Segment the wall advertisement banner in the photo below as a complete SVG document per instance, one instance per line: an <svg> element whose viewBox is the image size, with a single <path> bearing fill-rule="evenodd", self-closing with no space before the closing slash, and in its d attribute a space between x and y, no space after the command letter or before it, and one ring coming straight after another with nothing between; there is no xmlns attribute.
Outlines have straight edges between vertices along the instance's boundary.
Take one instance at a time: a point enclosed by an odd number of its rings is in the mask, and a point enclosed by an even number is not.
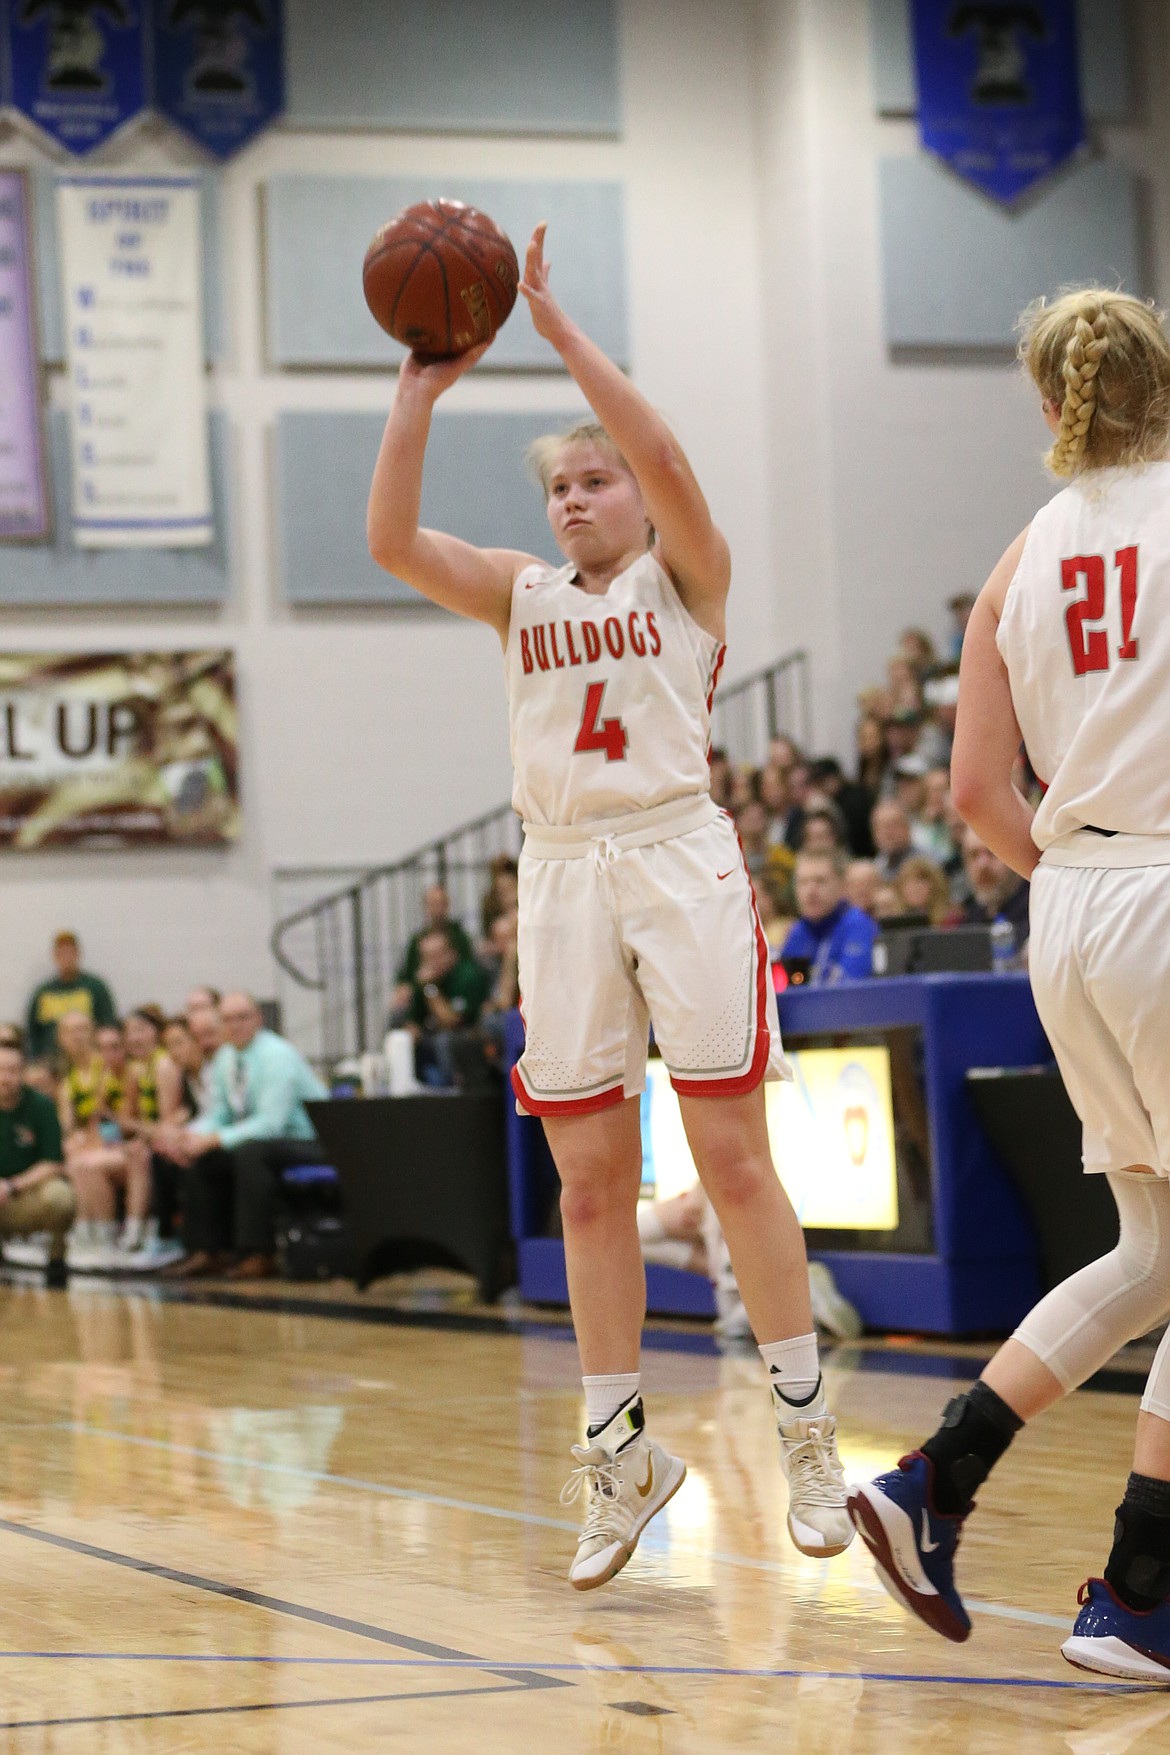
<svg viewBox="0 0 1170 1755"><path fill-rule="evenodd" d="M1029 0L1029 4L958 3L954 0L911 0L918 89L919 130L922 143L954 171L1000 202L1013 203L1085 147L1086 132L1081 100L1074 0Z"/></svg>
<svg viewBox="0 0 1170 1755"><path fill-rule="evenodd" d="M152 52L155 103L158 110L217 157L225 158L237 151L280 114L284 107L283 0L151 0Z"/></svg>
<svg viewBox="0 0 1170 1755"><path fill-rule="evenodd" d="M0 8L5 35L10 88L5 98L62 148L73 154L86 154L143 111L146 105L146 62L143 12L136 0L8 0Z"/></svg>
<svg viewBox="0 0 1170 1755"><path fill-rule="evenodd" d="M44 540L49 534L50 520L43 440L40 375L34 309L27 177L19 170L0 171L0 540Z"/></svg>
<svg viewBox="0 0 1170 1755"><path fill-rule="evenodd" d="M239 835L238 750L234 654L216 649L178 652L76 653L0 653L0 850L37 851L48 848L116 848L229 844Z"/></svg>
<svg viewBox="0 0 1170 1755"><path fill-rule="evenodd" d="M203 546L213 539L204 358L200 226L200 179L193 177L69 177L58 179L58 211L62 252L64 313L71 392L74 539L80 547Z"/></svg>

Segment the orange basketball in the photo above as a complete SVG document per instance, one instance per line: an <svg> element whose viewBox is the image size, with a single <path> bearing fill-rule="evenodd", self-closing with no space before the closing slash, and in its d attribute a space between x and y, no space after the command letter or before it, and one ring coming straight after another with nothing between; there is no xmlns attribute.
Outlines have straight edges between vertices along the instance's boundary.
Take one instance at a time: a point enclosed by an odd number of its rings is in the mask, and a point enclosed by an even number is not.
<svg viewBox="0 0 1170 1755"><path fill-rule="evenodd" d="M510 240L487 215L460 202L440 199L411 205L377 232L367 251L363 268L363 288L370 311L383 330L416 353L436 357L456 355L492 338L509 315L516 301L519 273L517 258Z"/></svg>

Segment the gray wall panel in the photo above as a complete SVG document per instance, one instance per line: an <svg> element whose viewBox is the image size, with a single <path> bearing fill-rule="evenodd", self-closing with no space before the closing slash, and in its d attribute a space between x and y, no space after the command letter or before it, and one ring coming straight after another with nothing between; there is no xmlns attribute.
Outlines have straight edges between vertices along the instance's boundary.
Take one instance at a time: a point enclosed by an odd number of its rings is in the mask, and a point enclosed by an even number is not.
<svg viewBox="0 0 1170 1755"><path fill-rule="evenodd" d="M229 515L230 437L226 416L215 411L209 421L211 475L216 536L206 548L81 550L74 546L71 535L71 457L68 415L58 410L49 416L48 441L54 511L54 534L49 544L5 544L0 550L0 607L21 605L71 607L141 605L202 605L223 603L229 591L227 523Z"/></svg>
<svg viewBox="0 0 1170 1755"><path fill-rule="evenodd" d="M896 346L1011 346L1017 317L1028 300L1073 282L1099 281L1143 293L1136 179L1124 167L1104 161L1091 162L1055 180L1046 198L1018 214L999 208L925 156L879 160L881 250L887 343Z"/></svg>
<svg viewBox="0 0 1170 1755"><path fill-rule="evenodd" d="M1131 18L1129 0L1077 0L1083 102L1088 119L1100 123L1128 118L1134 105L1131 53ZM871 57L875 107L883 115L913 115L917 104L910 23L910 0L870 0Z"/></svg>
<svg viewBox="0 0 1170 1755"><path fill-rule="evenodd" d="M423 601L412 589L384 572L370 558L366 542L366 508L370 479L385 420L379 414L296 411L278 416L275 459L279 559L282 595L293 604L418 604ZM440 409L433 422L425 472L421 515L423 524L449 532L477 545L519 548L558 563L560 559L546 521L541 496L523 466L523 453L530 440L546 432L561 430L582 418L580 411L444 414Z"/></svg>
<svg viewBox="0 0 1170 1755"><path fill-rule="evenodd" d="M524 182L451 179L277 176L265 185L268 350L273 364L284 366L384 367L397 362L404 351L378 328L364 303L360 269L371 237L386 220L409 204L439 195L465 201L489 213L511 238L521 262L533 226L543 218L549 222L548 250L558 298L594 339L620 364L628 364L623 190L617 182ZM520 299L484 363L487 367L563 369L558 356L536 333Z"/></svg>
<svg viewBox="0 0 1170 1755"><path fill-rule="evenodd" d="M62 363L65 355L55 181L55 173L42 167L34 170L31 176L33 223L36 258L41 354L44 362ZM205 171L202 180L202 237L204 326L208 359L216 363L226 358L230 344L229 323L224 283L219 179L212 171Z"/></svg>
<svg viewBox="0 0 1170 1755"><path fill-rule="evenodd" d="M384 128L447 131L611 135L620 132L619 58L616 0L493 0L489 8L474 0L328 0L287 0L288 120L298 126Z"/></svg>

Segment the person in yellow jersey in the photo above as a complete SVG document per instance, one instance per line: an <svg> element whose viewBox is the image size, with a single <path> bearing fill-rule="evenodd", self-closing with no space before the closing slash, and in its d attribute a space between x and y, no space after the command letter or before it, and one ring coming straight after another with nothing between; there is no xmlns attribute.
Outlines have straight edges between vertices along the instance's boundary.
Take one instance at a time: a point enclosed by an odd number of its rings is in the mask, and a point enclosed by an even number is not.
<svg viewBox="0 0 1170 1755"><path fill-rule="evenodd" d="M126 1095L118 1106L117 1056L107 1041L107 1057L98 1052L92 1018L80 1011L66 1014L58 1023L58 1038L66 1064L59 1089L59 1112L64 1143L65 1169L77 1197L77 1221L70 1239L68 1265L82 1271L121 1266L116 1217L119 1190L124 1196L127 1226L138 1236L150 1208L150 1158L148 1145L139 1139L123 1137Z"/></svg>

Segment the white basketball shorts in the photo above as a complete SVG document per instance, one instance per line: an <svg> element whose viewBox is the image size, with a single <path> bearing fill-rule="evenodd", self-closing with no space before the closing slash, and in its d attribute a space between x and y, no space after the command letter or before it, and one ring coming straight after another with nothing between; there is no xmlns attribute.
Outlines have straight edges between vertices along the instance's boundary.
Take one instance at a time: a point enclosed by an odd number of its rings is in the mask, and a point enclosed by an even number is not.
<svg viewBox="0 0 1170 1755"><path fill-rule="evenodd" d="M1170 1176L1170 864L1112 868L1041 865L1034 872L1031 889L1029 965L1035 1001L1071 1100L1083 1124L1083 1159L1086 1172L1108 1172L1141 1165Z"/></svg>
<svg viewBox="0 0 1170 1755"><path fill-rule="evenodd" d="M590 1113L642 1093L645 1082L649 1022L676 1091L689 1096L728 1096L750 1092L765 1078L791 1077L782 1049L768 954L743 856L731 820L705 799L661 807L581 831L527 829L519 874L519 976L527 1046L513 1073L514 1093L523 1111L542 1116ZM697 821L702 825L672 833L672 827Z"/></svg>

